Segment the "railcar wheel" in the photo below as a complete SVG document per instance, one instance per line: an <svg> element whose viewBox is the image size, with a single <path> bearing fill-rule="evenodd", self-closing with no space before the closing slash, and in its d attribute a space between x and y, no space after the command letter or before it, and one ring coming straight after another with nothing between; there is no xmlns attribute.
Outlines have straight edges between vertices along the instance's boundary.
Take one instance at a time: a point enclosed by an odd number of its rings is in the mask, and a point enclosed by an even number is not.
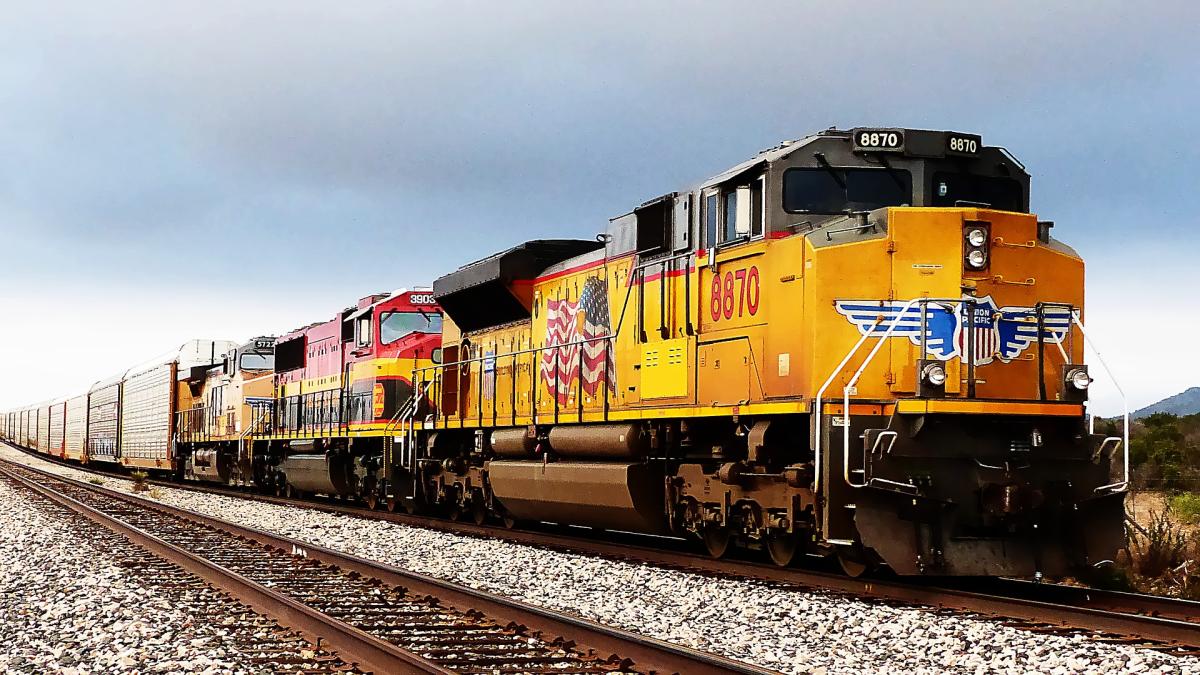
<svg viewBox="0 0 1200 675"><path fill-rule="evenodd" d="M732 534L729 529L721 526L712 526L704 528L702 532L702 538L705 546L710 556L718 559L723 557L728 553L732 539Z"/></svg>
<svg viewBox="0 0 1200 675"><path fill-rule="evenodd" d="M395 497L391 497L386 500L386 508L388 512L395 512L399 506Z"/></svg>
<svg viewBox="0 0 1200 675"><path fill-rule="evenodd" d="M794 561L800 548L801 541L800 537L793 533L782 532L777 534L773 533L766 537L766 549L773 563L780 567L789 567Z"/></svg>
<svg viewBox="0 0 1200 675"><path fill-rule="evenodd" d="M488 512L485 504L482 499L477 499L472 502L471 513L473 521L476 525L481 526L486 523Z"/></svg>
<svg viewBox="0 0 1200 675"><path fill-rule="evenodd" d="M375 510L377 507L379 502L379 498L377 494L372 492L365 496L365 502L369 510Z"/></svg>
<svg viewBox="0 0 1200 675"><path fill-rule="evenodd" d="M502 517L502 523L505 528L510 530L515 528L517 524L517 519L511 515L506 512Z"/></svg>

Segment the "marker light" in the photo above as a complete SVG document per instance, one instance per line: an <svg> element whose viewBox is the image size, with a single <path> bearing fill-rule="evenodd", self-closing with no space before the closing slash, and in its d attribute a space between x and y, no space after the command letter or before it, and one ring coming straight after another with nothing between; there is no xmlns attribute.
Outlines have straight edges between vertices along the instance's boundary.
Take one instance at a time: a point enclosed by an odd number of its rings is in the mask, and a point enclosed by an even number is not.
<svg viewBox="0 0 1200 675"><path fill-rule="evenodd" d="M977 228L972 230L967 234L967 239L971 246L978 247L982 247L987 241L987 233L982 229Z"/></svg>
<svg viewBox="0 0 1200 675"><path fill-rule="evenodd" d="M970 266L979 269L984 267L986 263L986 254L981 250L971 250L967 256L967 260Z"/></svg>

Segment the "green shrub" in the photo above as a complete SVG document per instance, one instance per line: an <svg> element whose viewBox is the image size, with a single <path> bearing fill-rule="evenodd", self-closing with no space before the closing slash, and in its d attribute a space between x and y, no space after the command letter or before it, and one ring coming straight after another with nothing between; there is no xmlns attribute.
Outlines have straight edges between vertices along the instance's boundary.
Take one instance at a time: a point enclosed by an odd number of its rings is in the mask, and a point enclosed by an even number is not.
<svg viewBox="0 0 1200 675"><path fill-rule="evenodd" d="M1170 506L1171 510L1179 520L1191 524L1195 524L1200 523L1200 493L1189 492L1185 492L1170 497Z"/></svg>

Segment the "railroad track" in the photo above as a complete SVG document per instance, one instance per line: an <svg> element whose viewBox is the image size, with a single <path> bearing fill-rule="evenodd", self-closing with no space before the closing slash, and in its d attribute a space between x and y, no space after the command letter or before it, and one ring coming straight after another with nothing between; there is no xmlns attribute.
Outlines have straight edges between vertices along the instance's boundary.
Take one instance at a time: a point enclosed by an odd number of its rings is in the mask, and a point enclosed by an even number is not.
<svg viewBox="0 0 1200 675"><path fill-rule="evenodd" d="M299 675L339 674L344 675L360 672L296 632L280 626L229 595L219 592L195 575L181 574L177 566L103 527L87 522L78 524L78 535L88 538L104 551L113 565L125 568L143 585L175 606L185 608L191 622L202 625L219 626L219 632L210 638L209 649L231 648L257 672L292 673ZM59 518L72 516L73 511L28 489L24 484L6 475L0 475L0 480L21 489L44 510Z"/></svg>
<svg viewBox="0 0 1200 675"><path fill-rule="evenodd" d="M363 670L386 673L772 673L764 669L626 632L305 543L53 474L3 460L0 472L38 494L122 535L139 546L197 576Z"/></svg>
<svg viewBox="0 0 1200 675"><path fill-rule="evenodd" d="M632 536L615 539L530 529L513 529L392 512L370 510L362 506L336 501L302 500L256 494L220 486L160 482L165 487L220 494L250 500L399 523L463 535L505 539L517 543L660 566L727 578L731 576L767 581L798 589L823 591L943 611L977 614L1034 632L1069 634L1080 633L1099 641L1125 643L1181 656L1200 655L1200 602L1172 598L1049 583L1036 583L1010 579L951 579L902 581L890 578L852 578L845 575L800 568L784 568L742 559L716 559L689 551L681 540L659 539L656 546L647 545L648 537Z"/></svg>

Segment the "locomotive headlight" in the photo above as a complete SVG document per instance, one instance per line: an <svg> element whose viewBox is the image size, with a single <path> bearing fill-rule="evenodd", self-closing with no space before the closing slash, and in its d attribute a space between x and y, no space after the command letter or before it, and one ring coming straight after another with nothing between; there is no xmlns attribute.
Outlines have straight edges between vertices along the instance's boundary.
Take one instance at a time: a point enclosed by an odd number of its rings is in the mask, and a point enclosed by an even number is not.
<svg viewBox="0 0 1200 675"><path fill-rule="evenodd" d="M1092 381L1087 366L1082 364L1069 364L1062 365L1061 396L1062 400L1082 402L1088 398L1088 390Z"/></svg>
<svg viewBox="0 0 1200 675"><path fill-rule="evenodd" d="M936 387L940 387L945 384L947 377L944 367L938 363L929 363L924 368L922 372L923 379L930 384Z"/></svg>
<svg viewBox="0 0 1200 675"><path fill-rule="evenodd" d="M962 238L964 257L964 267L970 271L977 271L987 269L989 261L990 224L983 221L974 220L964 222L964 227L962 231Z"/></svg>
<svg viewBox="0 0 1200 675"><path fill-rule="evenodd" d="M1069 373L1067 379L1071 386L1080 391L1087 390L1092 380L1089 375L1086 369L1082 368L1076 368Z"/></svg>

